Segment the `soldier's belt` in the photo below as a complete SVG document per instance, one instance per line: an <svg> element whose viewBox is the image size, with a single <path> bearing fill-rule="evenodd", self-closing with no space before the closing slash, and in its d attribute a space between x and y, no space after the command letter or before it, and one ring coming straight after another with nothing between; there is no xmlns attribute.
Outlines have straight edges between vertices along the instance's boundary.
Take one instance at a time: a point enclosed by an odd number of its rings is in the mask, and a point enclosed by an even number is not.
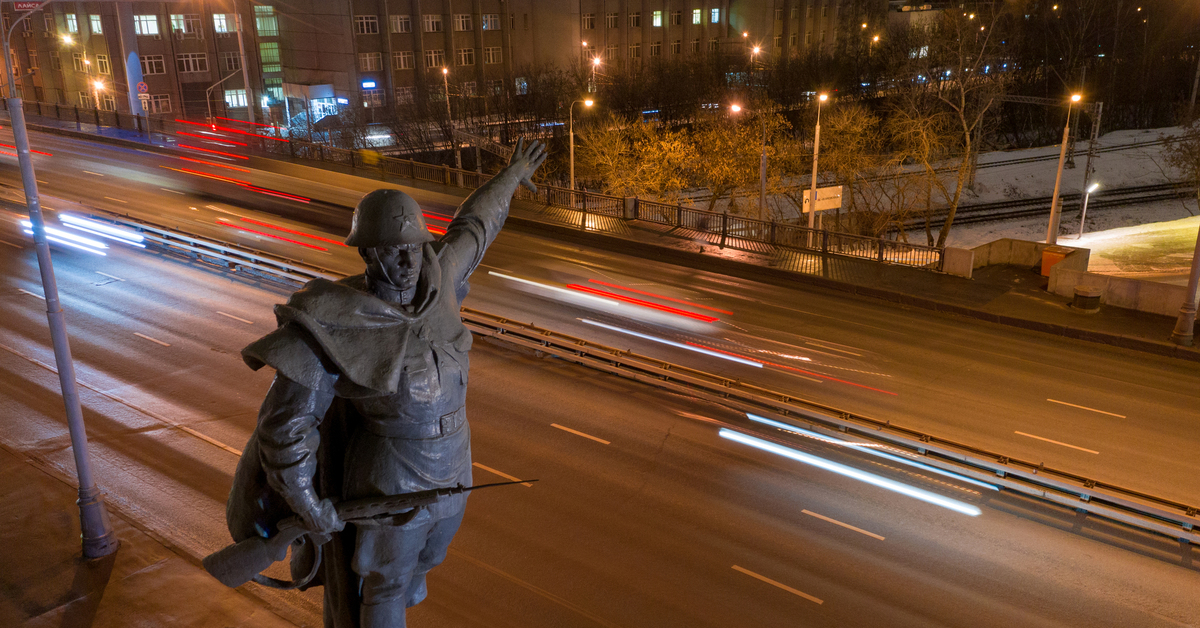
<svg viewBox="0 0 1200 628"><path fill-rule="evenodd" d="M383 420L365 419L363 428L375 435L392 438L412 439L416 440L437 438L453 434L460 430L466 422L465 407L441 416L438 420L421 423L408 422L403 419Z"/></svg>

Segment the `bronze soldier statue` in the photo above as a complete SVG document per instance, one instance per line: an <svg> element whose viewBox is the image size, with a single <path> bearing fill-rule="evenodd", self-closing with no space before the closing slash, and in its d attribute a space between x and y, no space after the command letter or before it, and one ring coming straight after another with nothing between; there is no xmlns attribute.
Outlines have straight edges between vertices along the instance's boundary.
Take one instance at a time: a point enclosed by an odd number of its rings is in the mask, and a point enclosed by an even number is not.
<svg viewBox="0 0 1200 628"><path fill-rule="evenodd" d="M293 547L292 572L305 586L324 585L326 628L403 628L406 609L425 599L427 572L442 561L464 515L466 492L444 491L429 504L391 517L341 522L335 502L471 485L470 439L465 404L471 336L458 315L471 275L505 222L511 198L521 183L535 190L530 178L547 156L542 144L519 142L509 165L465 200L439 240L430 235L417 202L402 191L385 189L368 193L357 205L346 244L357 247L366 265L365 273L336 281L312 280L275 310L279 328L242 350L244 360L253 370L270 365L277 373L261 407L258 424L239 463L226 513L234 541L277 535L276 524L295 514L315 543Z"/></svg>

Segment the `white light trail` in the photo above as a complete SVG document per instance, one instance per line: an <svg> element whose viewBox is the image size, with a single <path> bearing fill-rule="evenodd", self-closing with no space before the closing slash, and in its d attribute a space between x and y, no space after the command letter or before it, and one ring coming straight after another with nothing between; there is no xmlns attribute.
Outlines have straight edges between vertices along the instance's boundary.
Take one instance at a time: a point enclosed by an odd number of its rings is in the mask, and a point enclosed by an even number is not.
<svg viewBox="0 0 1200 628"><path fill-rule="evenodd" d="M103 250L109 248L102 242L95 240L72 233L63 231L49 226L44 227L48 240L104 256ZM27 235L33 235L32 226L31 221L24 220L19 222Z"/></svg>
<svg viewBox="0 0 1200 628"><path fill-rule="evenodd" d="M762 368L762 363L736 356L724 354L699 347L665 339L610 325L587 319L579 319L583 323L599 327L671 346L696 352L711 356L728 360L755 367Z"/></svg>
<svg viewBox="0 0 1200 628"><path fill-rule="evenodd" d="M981 515L981 510L976 506L914 487L871 473L821 458L722 427L719 431L719 436L797 461L829 471L932 504L971 516Z"/></svg>
<svg viewBox="0 0 1200 628"><path fill-rule="evenodd" d="M60 214L59 219L68 227L84 231L110 239L141 248L145 248L143 243L144 237L140 234L122 229L97 221L68 214Z"/></svg>
<svg viewBox="0 0 1200 628"><path fill-rule="evenodd" d="M572 298L580 298L580 297L602 303L609 306L621 306L621 302L577 291L541 283L508 275L491 271L487 274L539 288L555 291L567 295Z"/></svg>
<svg viewBox="0 0 1200 628"><path fill-rule="evenodd" d="M856 443L839 439L835 436L830 436L756 415L747 413L747 417L753 421L820 440L857 449L864 452L925 470L934 473L985 488L998 491L999 487L913 460L877 449L883 446L867 443Z"/></svg>

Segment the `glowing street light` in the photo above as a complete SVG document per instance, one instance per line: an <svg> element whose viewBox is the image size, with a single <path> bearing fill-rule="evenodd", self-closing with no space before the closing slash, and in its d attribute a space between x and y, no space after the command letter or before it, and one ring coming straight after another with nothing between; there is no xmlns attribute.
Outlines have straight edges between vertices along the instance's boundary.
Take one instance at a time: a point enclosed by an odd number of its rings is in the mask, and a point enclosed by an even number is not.
<svg viewBox="0 0 1200 628"><path fill-rule="evenodd" d="M739 113L742 109L740 105L736 104L732 104L730 108L731 112L735 113Z"/></svg>
<svg viewBox="0 0 1200 628"><path fill-rule="evenodd" d="M73 45L74 41L72 37L69 35L63 35L61 38L64 44L69 45Z"/></svg>
<svg viewBox="0 0 1200 628"><path fill-rule="evenodd" d="M819 121L820 119L821 105L828 100L828 94L821 93L818 97L817 115L814 136L814 144L813 165L811 183L811 192L809 202L809 210L807 224L809 230L808 235L808 246L811 248L813 244L813 231L815 227L816 207L817 202L818 170L819 141L820 127Z"/></svg>
<svg viewBox="0 0 1200 628"><path fill-rule="evenodd" d="M586 107L590 108L594 104L594 100L588 98L573 101L569 108L569 170L570 188L572 192L575 190L574 157L573 111L574 104L581 103Z"/></svg>
<svg viewBox="0 0 1200 628"><path fill-rule="evenodd" d="M457 144L453 137L453 120L450 101L450 95L448 87L448 68L444 66L441 70L443 75L444 92L448 119L448 138L455 157L455 168L461 170L462 166L461 153L458 149ZM462 174L460 171L457 175L460 186Z"/></svg>
<svg viewBox="0 0 1200 628"><path fill-rule="evenodd" d="M1087 208L1090 195L1100 187L1099 183L1091 183L1085 191L1081 211L1079 234L1077 239L1081 239L1083 235Z"/></svg>
<svg viewBox="0 0 1200 628"><path fill-rule="evenodd" d="M1070 116L1073 103L1079 103L1082 97L1079 93L1070 97L1068 106L1067 119L1064 128L1052 201L1051 210L1046 239L1047 244L1052 245L1056 244L1060 220L1061 204L1059 196L1064 165L1070 130Z"/></svg>

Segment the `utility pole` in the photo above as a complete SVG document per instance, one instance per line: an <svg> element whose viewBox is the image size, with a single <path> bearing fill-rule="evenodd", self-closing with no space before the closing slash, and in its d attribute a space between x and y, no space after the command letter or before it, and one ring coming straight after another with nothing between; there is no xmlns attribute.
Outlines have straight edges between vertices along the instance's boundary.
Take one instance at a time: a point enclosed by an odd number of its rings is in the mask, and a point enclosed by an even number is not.
<svg viewBox="0 0 1200 628"><path fill-rule="evenodd" d="M1180 309L1176 326L1171 336L1171 340L1175 343L1184 346L1192 346L1194 342L1194 327L1197 311L1197 303L1198 283L1200 283L1200 230L1198 230L1197 241L1197 246L1193 253L1193 258L1190 272L1186 298Z"/></svg>
<svg viewBox="0 0 1200 628"><path fill-rule="evenodd" d="M21 98L16 95L16 81L10 51L11 33L19 22L47 4L47 0L32 10L15 17L11 27L2 30L3 36L0 46L5 52L5 77L10 90L7 102L30 223L43 287L50 333L67 417L68 428L79 482L79 501L83 556L90 559L108 556L117 550L120 543L111 527L101 493L92 476L87 439L77 388L63 311L56 284L33 165Z"/></svg>
<svg viewBox="0 0 1200 628"><path fill-rule="evenodd" d="M239 50L246 95L248 121L252 124L255 124L255 108L260 105L255 100L255 95L251 85L244 39L242 14L239 8L235 4L235 10L236 28L238 35Z"/></svg>

